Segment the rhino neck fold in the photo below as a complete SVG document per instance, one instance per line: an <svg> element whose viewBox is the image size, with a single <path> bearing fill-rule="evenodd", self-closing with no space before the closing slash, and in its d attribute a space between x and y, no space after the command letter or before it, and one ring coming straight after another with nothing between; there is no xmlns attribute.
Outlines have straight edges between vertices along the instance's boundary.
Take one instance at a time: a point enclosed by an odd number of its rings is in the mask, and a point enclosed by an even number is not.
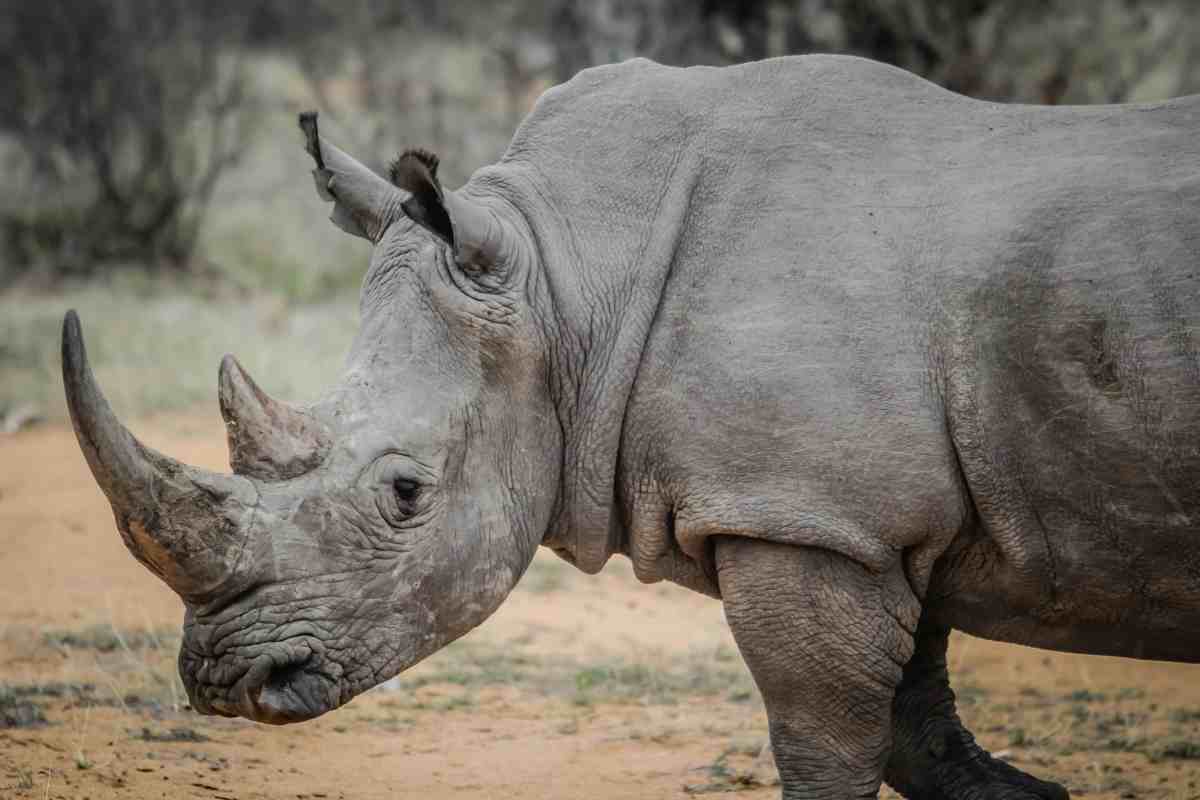
<svg viewBox="0 0 1200 800"><path fill-rule="evenodd" d="M653 113L653 104L630 105L624 97L628 83L608 81L591 69L543 99L517 135L505 159L471 179L508 184L512 200L525 215L540 255L540 285L532 302L549 304L541 318L552 321L551 389L563 434L563 457L559 501L542 543L586 573L597 573L613 553L625 550L626 533L615 490L625 412L675 259L694 190L701 176L698 142L679 126L679 116L620 123L621 129L641 134L613 139L598 135L580 136L581 120ZM652 154L658 169L646 169L647 154Z"/></svg>

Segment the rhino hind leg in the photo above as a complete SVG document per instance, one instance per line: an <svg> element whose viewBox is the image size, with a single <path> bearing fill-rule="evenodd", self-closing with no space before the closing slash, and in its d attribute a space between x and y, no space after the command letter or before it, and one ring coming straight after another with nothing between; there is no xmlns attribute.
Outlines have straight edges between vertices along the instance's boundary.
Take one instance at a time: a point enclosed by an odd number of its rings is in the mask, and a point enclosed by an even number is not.
<svg viewBox="0 0 1200 800"><path fill-rule="evenodd" d="M892 726L892 748L884 776L886 783L911 800L1068 800L1068 792L1061 785L1040 780L994 758L975 742L973 735L964 727L956 712L954 695L949 685L946 658L949 630L926 624L923 620L917 631L914 654L907 665L893 701Z"/></svg>

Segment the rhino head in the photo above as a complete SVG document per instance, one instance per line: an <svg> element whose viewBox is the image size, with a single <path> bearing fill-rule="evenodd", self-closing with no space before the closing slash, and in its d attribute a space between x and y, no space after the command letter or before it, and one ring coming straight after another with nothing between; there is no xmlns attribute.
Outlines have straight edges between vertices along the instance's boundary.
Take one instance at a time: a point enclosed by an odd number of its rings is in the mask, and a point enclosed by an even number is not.
<svg viewBox="0 0 1200 800"><path fill-rule="evenodd" d="M127 549L183 599L186 609L179 669L194 709L279 724L312 719L392 676L478 625L497 608L527 567L549 523L557 500L562 432L547 387L545 342L528 296L540 268L527 226L510 207L439 187L434 156L409 151L394 163L387 181L318 137L315 113L300 117L321 195L334 203L333 222L375 245L360 299L361 325L340 381L309 408L298 408L269 398L230 355L219 366L219 399L227 428L233 474L213 473L180 463L143 445L115 418L88 366L78 317L71 311L63 322L63 372L70 416L90 469L111 504Z"/></svg>

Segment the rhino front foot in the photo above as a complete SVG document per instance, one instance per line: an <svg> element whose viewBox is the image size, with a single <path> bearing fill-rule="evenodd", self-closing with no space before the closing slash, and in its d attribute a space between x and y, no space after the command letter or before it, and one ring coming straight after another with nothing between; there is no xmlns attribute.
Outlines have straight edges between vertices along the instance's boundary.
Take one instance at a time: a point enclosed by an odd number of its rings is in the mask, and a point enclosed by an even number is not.
<svg viewBox="0 0 1200 800"><path fill-rule="evenodd" d="M949 630L922 623L918 628L914 655L906 666L893 703L892 748L885 773L885 782L911 800L1068 800L1069 794L1061 785L1040 780L994 758L975 742L973 735L963 726L956 712L954 695L949 686L946 659Z"/></svg>

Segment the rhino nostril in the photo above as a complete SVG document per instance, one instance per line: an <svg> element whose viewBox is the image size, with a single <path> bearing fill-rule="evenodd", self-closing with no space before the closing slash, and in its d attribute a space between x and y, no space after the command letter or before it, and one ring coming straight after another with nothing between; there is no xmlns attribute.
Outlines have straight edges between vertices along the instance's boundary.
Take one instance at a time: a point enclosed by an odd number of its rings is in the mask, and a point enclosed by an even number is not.
<svg viewBox="0 0 1200 800"><path fill-rule="evenodd" d="M295 686L303 677L305 673L305 668L308 664L310 659L306 658L304 660L292 662L272 669L267 679L264 683L264 688L269 687L276 690L283 690Z"/></svg>

